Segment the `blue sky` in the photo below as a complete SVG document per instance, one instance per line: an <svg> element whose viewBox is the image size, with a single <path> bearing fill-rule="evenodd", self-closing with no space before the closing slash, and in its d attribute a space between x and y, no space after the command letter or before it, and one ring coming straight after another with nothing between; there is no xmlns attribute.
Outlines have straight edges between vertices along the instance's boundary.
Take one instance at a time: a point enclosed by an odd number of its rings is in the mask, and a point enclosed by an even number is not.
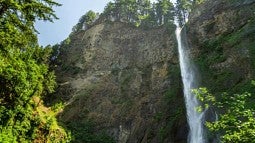
<svg viewBox="0 0 255 143"><path fill-rule="evenodd" d="M40 45L45 46L49 44L53 45L60 42L65 39L67 38L71 31L73 26L78 22L79 18L87 12L87 11L92 10L96 12L102 12L107 3L111 1L112 0L54 0L57 2L63 4L63 5L59 7L55 7L54 10L56 11L56 15L60 18L59 20L55 20L54 23L40 21L36 23L36 28L39 32L38 38L39 42Z"/></svg>
<svg viewBox="0 0 255 143"><path fill-rule="evenodd" d="M54 23L40 21L36 23L36 28L40 34L38 34L38 36L39 44L43 46L50 45L48 44L53 45L59 43L68 37L72 30L72 27L78 22L79 18L87 12L87 11L92 10L96 12L102 12L107 3L114 0L54 0L57 2L63 4L62 6L53 8L55 9L56 14L59 18L59 20L55 20ZM151 2L157 1L155 0L151 0ZM174 1L176 0L171 0Z"/></svg>

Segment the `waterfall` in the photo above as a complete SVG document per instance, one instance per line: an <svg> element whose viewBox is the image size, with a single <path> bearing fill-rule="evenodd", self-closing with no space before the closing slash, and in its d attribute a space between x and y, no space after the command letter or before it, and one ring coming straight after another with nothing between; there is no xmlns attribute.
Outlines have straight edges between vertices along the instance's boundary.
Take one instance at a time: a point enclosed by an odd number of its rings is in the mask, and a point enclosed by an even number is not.
<svg viewBox="0 0 255 143"><path fill-rule="evenodd" d="M204 143L206 142L203 134L203 112L199 113L196 109L200 104L197 99L191 91L192 89L196 88L196 79L194 71L194 67L190 61L189 56L189 54L187 49L188 45L184 43L187 41L185 34L182 38L181 33L181 28L176 23L177 28L176 29L176 36L178 44L179 59L180 63L181 73L184 89L183 90L185 98L185 101L187 113L187 117L190 131L189 129L188 143Z"/></svg>

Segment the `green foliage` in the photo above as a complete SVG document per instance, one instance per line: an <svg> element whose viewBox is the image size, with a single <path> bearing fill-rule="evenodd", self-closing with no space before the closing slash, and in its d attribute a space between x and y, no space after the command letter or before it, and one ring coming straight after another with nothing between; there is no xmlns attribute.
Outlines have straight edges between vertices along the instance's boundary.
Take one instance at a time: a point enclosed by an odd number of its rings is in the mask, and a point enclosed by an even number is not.
<svg viewBox="0 0 255 143"><path fill-rule="evenodd" d="M167 105L172 104L173 101L177 100L179 92L180 91L182 90L181 87L182 82L181 77L180 69L179 65L172 65L168 67L168 76L169 76L171 80L175 81L174 84L171 84L171 88L166 90L164 94L164 100L166 104L166 106L169 106Z"/></svg>
<svg viewBox="0 0 255 143"><path fill-rule="evenodd" d="M201 89L194 90L194 92L198 97L199 100L203 103L204 103L203 108L204 109L209 107L209 105L223 112L223 113L219 114L219 118L217 121L211 122L207 122L206 125L210 131L220 135L221 137L221 142L225 143L231 142L236 143L240 143L240 142L244 143L253 142L255 139L255 117L254 119L255 113L255 109L247 104L248 101L252 95L251 93L245 92L241 94L233 94L231 97L229 94L225 93L222 94L222 100L220 101L215 100L215 97L211 94L204 88L199 88ZM254 81L251 83L254 84Z"/></svg>
<svg viewBox="0 0 255 143"><path fill-rule="evenodd" d="M176 3L176 17L177 15L179 25L182 27L185 23L188 16L189 11L190 13L191 7L190 9L192 2L191 4L191 0L177 0Z"/></svg>
<svg viewBox="0 0 255 143"><path fill-rule="evenodd" d="M206 1L207 0L176 0L176 5L175 14L177 17L179 24L181 27L185 24L186 20L188 17L189 13L193 10L195 6L202 3Z"/></svg>
<svg viewBox="0 0 255 143"><path fill-rule="evenodd" d="M43 49L38 47L32 48L27 47L25 52L18 49L12 49L8 55L0 54L0 78L0 82L1 86L0 91L0 103L1 121L0 128L1 132L0 137L2 140L2 142L9 142L11 138L12 142L30 142L36 139L43 134L46 138L50 137L54 137L57 139L67 139L67 135L63 131L64 136L60 138L58 137L60 134L51 135L46 132L42 133L37 130L47 130L49 131L52 130L44 127L47 126L51 127L52 123L47 123L48 125L41 119L41 114L38 114L36 111L38 104L33 98L43 96L54 91L55 83L55 78L54 73L49 71L47 64L48 63L47 56L49 53L48 48Z"/></svg>
<svg viewBox="0 0 255 143"><path fill-rule="evenodd" d="M185 115L185 108L183 107L177 107L179 108L175 109L173 113L171 113L171 114L167 119L166 125L165 125L162 127L160 127L159 134L160 138L160 142L164 142L164 139L168 137L169 137L169 133L173 133L174 129L176 128L176 124L183 118L183 115ZM166 115L158 114L161 115L157 117L166 116L168 115ZM159 117L158 119L160 119Z"/></svg>
<svg viewBox="0 0 255 143"><path fill-rule="evenodd" d="M156 3L152 3L148 0L118 0L113 1L115 2L111 2L106 6L104 11L102 15L106 17L106 18L110 20L127 22L132 24L138 27L149 28L156 27L170 23L173 24L174 18L174 7L170 0L160 0Z"/></svg>
<svg viewBox="0 0 255 143"><path fill-rule="evenodd" d="M95 126L93 122L91 121L85 121L81 122L74 121L69 123L68 122L67 127L71 130L72 134L72 142L85 143L115 143L115 141L104 132L95 132L94 128L93 127Z"/></svg>
<svg viewBox="0 0 255 143"><path fill-rule="evenodd" d="M95 20L97 16L97 14L91 10L89 11L85 14L85 21L86 25L91 25Z"/></svg>
<svg viewBox="0 0 255 143"><path fill-rule="evenodd" d="M35 132L34 136L37 138L33 139L33 142L45 142L49 143L54 142L70 142L71 140L71 135L69 131L68 132L63 129L63 128L59 126L56 118L56 114L57 114L61 107L59 109L55 109L54 111L54 107L52 108L53 110L51 110L42 105L43 104L38 103L39 105L35 110L38 115L37 122L40 123L38 127L35 127Z"/></svg>
<svg viewBox="0 0 255 143"><path fill-rule="evenodd" d="M158 0L158 3L156 3L156 10L157 20L159 23L159 25L165 24L171 22L173 22L174 18L174 7L172 3L168 0Z"/></svg>
<svg viewBox="0 0 255 143"><path fill-rule="evenodd" d="M43 106L40 98L45 95L53 92L56 84L54 73L50 71L48 67L51 51L51 47L42 48L38 46L37 42L36 31L34 28L34 23L37 19L42 20L47 20L51 21L56 17L52 8L54 6L59 6L59 4L51 0L32 1L22 0L17 1L15 0L7 0L5 1L1 1L0 12L0 91L0 142L31 142L35 141L42 142L60 142L69 140L69 136L62 128L57 125L55 115L48 115L47 109L45 107L45 111L41 112Z"/></svg>
<svg viewBox="0 0 255 143"><path fill-rule="evenodd" d="M72 30L73 32L74 33L80 30L84 30L87 29L87 28L92 26L98 16L98 13L93 12L95 11L89 10L87 13L82 16L81 17L78 22L73 28Z"/></svg>
<svg viewBox="0 0 255 143"><path fill-rule="evenodd" d="M62 102L58 102L54 104L53 105L51 108L54 112L58 112L64 108L64 103Z"/></svg>
<svg viewBox="0 0 255 143"><path fill-rule="evenodd" d="M250 92L254 92L250 86L250 78L255 78L255 58L251 58L255 56L255 52L254 48L255 44L254 40L255 40L254 36L251 36L252 33L254 33L254 29L255 20L249 20L246 25L245 25L238 30L233 31L232 33L224 34L220 36L206 40L200 45L200 56L195 59L196 64L199 67L202 78L202 84L215 93L220 92L227 91L231 93L241 93L244 91ZM225 61L231 58L229 53L233 53L238 59L235 64L231 64L225 65L220 68L219 67L215 68L214 65L221 65L221 63L226 63ZM247 78L248 76L242 71L245 71L249 69L251 77Z"/></svg>
<svg viewBox="0 0 255 143"><path fill-rule="evenodd" d="M180 73L179 65L173 65L169 67L169 77L176 82L170 86L170 89L166 90L164 93L163 104L162 104L164 108L162 111L157 113L154 118L157 122L161 122L165 120L165 122L160 128L158 134L160 138L159 142L164 142L164 138L165 139L170 136L174 136L176 129L178 125L177 124L185 120L185 106L182 99L180 99L181 84L181 80ZM172 109L175 108L174 110Z"/></svg>
<svg viewBox="0 0 255 143"><path fill-rule="evenodd" d="M103 13L100 15L99 20L102 18L111 21L118 21L130 23L136 26L137 27L141 27L145 29L162 26L163 25L166 27L173 27L174 23L175 10L174 7L173 3L169 0L159 0L155 3L151 3L150 0L114 0L114 2L109 2L106 6ZM99 15L94 12L90 10L86 14L81 17L79 21L73 28L72 33L74 33L87 27L90 27L96 21L97 16Z"/></svg>
<svg viewBox="0 0 255 143"><path fill-rule="evenodd" d="M196 96L196 97L200 102L201 100L202 105L198 106L197 108L198 112L201 112L208 109L210 107L208 106L215 105L215 101L216 101L215 97L211 94L210 94L206 88L200 88L198 89L193 89L192 91Z"/></svg>
<svg viewBox="0 0 255 143"><path fill-rule="evenodd" d="M57 6L61 5L51 0L40 0L42 1L34 0L35 1L22 0L16 1L18 0L4 0L6 1L1 1L0 12L0 40L0 49L3 50L9 50L9 48L13 47L23 49L21 48L25 48L27 44L35 43L33 42L36 41L35 29L34 28L34 23L37 19L42 20L47 20L51 21L56 17L52 8L53 6Z"/></svg>
<svg viewBox="0 0 255 143"><path fill-rule="evenodd" d="M197 65L199 65L202 75L203 85L207 86L213 93L213 95L206 90L200 89L199 93L195 93L202 95L203 102L202 106L198 107L198 110L202 110L212 107L219 112L219 120L214 122L207 123L208 128L213 132L222 136L222 142L254 142L254 104L254 98L255 88L250 83L250 79L254 79L254 75L255 68L254 63L254 36L251 36L254 31L254 20L251 19L244 25L240 29L236 29L230 33L226 33L214 38L204 41L200 48L201 55L196 60ZM229 51L235 54L238 58L234 64L225 65L219 68L214 68L213 66L221 64L229 58ZM251 73L243 73L243 70L247 70ZM227 93L221 93L223 92L229 92Z"/></svg>
<svg viewBox="0 0 255 143"><path fill-rule="evenodd" d="M194 0L192 1L193 5L198 5L203 3L207 1L208 0Z"/></svg>

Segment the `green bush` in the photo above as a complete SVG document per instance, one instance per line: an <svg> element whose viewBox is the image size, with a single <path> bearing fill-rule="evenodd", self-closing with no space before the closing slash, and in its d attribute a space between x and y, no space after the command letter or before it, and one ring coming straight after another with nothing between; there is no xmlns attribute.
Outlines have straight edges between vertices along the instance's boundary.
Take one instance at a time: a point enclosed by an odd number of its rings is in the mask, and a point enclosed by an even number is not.
<svg viewBox="0 0 255 143"><path fill-rule="evenodd" d="M217 115L219 116L218 120L211 122L206 122L206 125L210 131L221 136L221 142L226 143L232 142L233 143L245 143L254 142L255 138L255 108L247 104L250 99L253 95L251 93L245 92L241 94L236 94L230 95L226 93L223 93L220 101L215 99L215 96L209 93L207 89L203 88L202 88L194 90L194 92L198 98L203 104L199 109L204 110L210 107L217 109L217 111L222 111ZM255 85L254 80L251 84Z"/></svg>

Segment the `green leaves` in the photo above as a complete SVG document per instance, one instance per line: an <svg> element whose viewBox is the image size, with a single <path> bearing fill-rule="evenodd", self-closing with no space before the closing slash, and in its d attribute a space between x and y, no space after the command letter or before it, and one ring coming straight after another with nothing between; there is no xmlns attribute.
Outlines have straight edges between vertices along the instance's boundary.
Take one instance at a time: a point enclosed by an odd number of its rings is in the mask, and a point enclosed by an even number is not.
<svg viewBox="0 0 255 143"><path fill-rule="evenodd" d="M193 89L192 92L193 93L195 94L197 99L201 102L201 106L197 107L198 112L202 112L210 107L210 106L215 105L215 97L211 94L209 92L206 88L202 87L198 89Z"/></svg>
<svg viewBox="0 0 255 143"><path fill-rule="evenodd" d="M49 47L45 48L39 47L37 42L36 31L34 28L34 23L36 19L48 20L50 21L56 18L52 6L59 6L59 4L51 0L6 0L0 2L0 142L10 142L14 143L19 142L32 142L35 140L41 142L61 142L69 142L69 136L56 122L55 114L49 114L50 110L43 106L40 98L45 95L54 91L55 84L55 77L53 72L49 71L49 59L51 52L51 48ZM53 120L53 122L48 123L49 118ZM45 126L49 126L51 128L45 128Z"/></svg>
<svg viewBox="0 0 255 143"><path fill-rule="evenodd" d="M25 52L18 49L9 50L8 56L3 56L3 54L0 54L0 70L1 68L0 77L0 114L1 112L0 121L0 138L7 142L9 141L7 137L12 138L11 142L32 142L35 138L35 137L43 135L45 139L53 137L53 134L50 135L49 132L38 132L45 129L40 128L45 126L46 123L51 127L48 130L52 131L57 129L51 128L57 126L59 131L61 129L60 135L64 137L59 138L59 134L54 134L54 137L61 140L67 138L67 134L60 127L56 125L56 121L55 116L51 116L48 118L49 115L40 114L37 111L39 106L44 106L39 104L40 98L46 94L53 92L56 84L55 81L55 75L48 70L48 64L47 56L49 56L47 49L42 49L38 47L33 48L31 47L27 47ZM46 121L49 119L54 119L54 122L50 124ZM35 98L39 98L39 100L35 100Z"/></svg>
<svg viewBox="0 0 255 143"><path fill-rule="evenodd" d="M253 80L252 79L251 84L255 86L255 81Z"/></svg>
<svg viewBox="0 0 255 143"><path fill-rule="evenodd" d="M98 16L98 13L95 13L95 12L91 10L89 11L79 19L79 22L74 26L73 31L74 32L76 32L80 30L84 30L88 28L87 27L93 26L92 25L95 21Z"/></svg>
<svg viewBox="0 0 255 143"><path fill-rule="evenodd" d="M138 27L139 26L146 28L158 27L159 26L164 25L173 24L174 18L174 7L170 0L159 0L155 3L152 3L148 0L137 0L139 1L133 0L125 0L127 1L121 0L115 0L114 4L111 2L106 6L104 11L102 15L107 17L108 20L112 20L126 22L130 23Z"/></svg>
<svg viewBox="0 0 255 143"><path fill-rule="evenodd" d="M208 92L206 88L201 88L194 90L194 92L197 96L199 100L203 103L201 107L206 108L206 105L217 109L222 112L219 114L219 118L217 121L211 122L206 122L206 125L210 131L220 135L221 137L221 142L226 143L238 143L242 142L243 143L254 142L255 138L255 109L247 105L247 102L251 94L246 92L242 94L237 94L231 95L231 96L226 93L222 93L222 100L220 101L216 101L214 96ZM254 83L254 81L251 82Z"/></svg>
<svg viewBox="0 0 255 143"><path fill-rule="evenodd" d="M52 20L57 18L52 8L53 6L57 6L61 5L51 0L40 0L42 1L35 0L31 1L29 0L6 0L2 2L1 1L0 12L0 40L1 38L0 43L1 50L5 49L6 50L13 47L23 49L21 48L26 48L26 45L31 44L37 44L36 30L34 28L34 23L37 19L41 20L45 20L52 21Z"/></svg>
<svg viewBox="0 0 255 143"><path fill-rule="evenodd" d="M189 13L193 10L195 6L202 3L206 1L207 0L176 0L176 15L178 19L180 27L181 26L183 26L185 24L186 20L188 17Z"/></svg>

